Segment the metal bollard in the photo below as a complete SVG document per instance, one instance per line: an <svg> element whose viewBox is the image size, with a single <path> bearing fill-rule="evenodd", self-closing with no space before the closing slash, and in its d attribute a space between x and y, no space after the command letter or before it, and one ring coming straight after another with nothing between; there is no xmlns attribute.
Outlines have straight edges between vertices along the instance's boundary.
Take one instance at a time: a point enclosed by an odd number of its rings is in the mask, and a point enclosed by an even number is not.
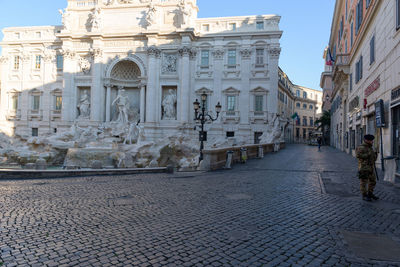
<svg viewBox="0 0 400 267"><path fill-rule="evenodd" d="M233 158L233 154L234 152L230 150L228 151L227 152L227 157L226 162L225 169L231 169Z"/></svg>
<svg viewBox="0 0 400 267"><path fill-rule="evenodd" d="M243 164L247 162L247 149L245 148L241 148L240 151L240 162Z"/></svg>

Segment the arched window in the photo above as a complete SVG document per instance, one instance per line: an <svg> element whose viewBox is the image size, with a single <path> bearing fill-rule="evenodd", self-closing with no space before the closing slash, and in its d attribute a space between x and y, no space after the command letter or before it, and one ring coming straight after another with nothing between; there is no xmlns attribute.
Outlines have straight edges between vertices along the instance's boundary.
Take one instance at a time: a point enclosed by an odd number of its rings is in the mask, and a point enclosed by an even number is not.
<svg viewBox="0 0 400 267"><path fill-rule="evenodd" d="M296 103L296 107L299 108L300 108L301 104L300 106L300 103Z"/></svg>
<svg viewBox="0 0 400 267"><path fill-rule="evenodd" d="M309 108L311 110L313 110L313 105L310 105Z"/></svg>

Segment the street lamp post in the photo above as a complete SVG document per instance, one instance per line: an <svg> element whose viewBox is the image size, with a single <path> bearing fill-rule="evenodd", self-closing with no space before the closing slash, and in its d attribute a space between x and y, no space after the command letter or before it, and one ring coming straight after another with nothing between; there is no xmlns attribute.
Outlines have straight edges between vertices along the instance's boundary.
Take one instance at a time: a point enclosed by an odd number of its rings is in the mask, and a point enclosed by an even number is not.
<svg viewBox="0 0 400 267"><path fill-rule="evenodd" d="M219 101L215 108L217 114L215 118L214 118L206 112L206 108L205 105L207 98L207 94L203 93L201 96L201 107L198 99L193 103L195 112L195 116L194 120L199 121L200 121L201 125L200 137L199 138L201 143L200 144L200 156L199 161L201 162L203 159L203 153L205 137L204 126L205 122L210 121L216 121L218 118L222 108L222 107Z"/></svg>

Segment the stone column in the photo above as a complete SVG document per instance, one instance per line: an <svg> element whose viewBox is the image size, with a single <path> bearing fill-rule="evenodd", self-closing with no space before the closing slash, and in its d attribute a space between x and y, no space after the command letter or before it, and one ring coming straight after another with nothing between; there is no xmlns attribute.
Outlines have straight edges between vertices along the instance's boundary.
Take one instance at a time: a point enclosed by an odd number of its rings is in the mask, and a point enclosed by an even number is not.
<svg viewBox="0 0 400 267"><path fill-rule="evenodd" d="M278 68L279 60L281 49L279 45L280 44L274 44L276 45L270 47L268 51L269 57L269 76L270 90L268 96L267 94L268 106L268 110L269 114L277 113L278 111L277 99L278 97Z"/></svg>
<svg viewBox="0 0 400 267"><path fill-rule="evenodd" d="M93 58L92 74L91 99L91 109L90 116L91 120L97 122L104 121L104 113L102 109L104 106L104 88L102 84L102 51L99 49L95 49L90 53Z"/></svg>
<svg viewBox="0 0 400 267"><path fill-rule="evenodd" d="M62 110L62 121L66 121L71 122L75 120L77 116L77 94L76 89L74 83L74 74L76 71L75 52L71 50L63 48L64 65L63 69L64 79L64 84Z"/></svg>
<svg viewBox="0 0 400 267"><path fill-rule="evenodd" d="M249 110L251 98L250 93L251 88L250 87L250 81L251 59L251 48L249 47L250 48L245 48L241 50L240 49L241 59L241 85L242 91L241 93L239 107L240 108L241 124L249 125L249 114L250 108ZM248 134L250 133L245 133Z"/></svg>
<svg viewBox="0 0 400 267"><path fill-rule="evenodd" d="M189 122L190 118L189 108L190 102L190 56L194 51L190 48L186 46L178 50L181 57L180 85L179 91L180 99L179 97L180 114L178 114L181 123L185 123Z"/></svg>
<svg viewBox="0 0 400 267"><path fill-rule="evenodd" d="M105 121L108 122L110 122L111 118L111 84L106 84L106 107L105 105L106 111L106 117Z"/></svg>
<svg viewBox="0 0 400 267"><path fill-rule="evenodd" d="M148 77L147 86L146 103L148 103L146 106L146 122L155 124L156 120L156 112L158 103L154 103L155 99L159 99L157 97L157 59L160 55L161 51L154 46L150 46L147 51L149 56L148 65Z"/></svg>
<svg viewBox="0 0 400 267"><path fill-rule="evenodd" d="M145 106L146 96L146 89L145 91L146 85L142 83L140 86L141 86L140 95L140 122L143 123L145 122L145 112L146 104Z"/></svg>

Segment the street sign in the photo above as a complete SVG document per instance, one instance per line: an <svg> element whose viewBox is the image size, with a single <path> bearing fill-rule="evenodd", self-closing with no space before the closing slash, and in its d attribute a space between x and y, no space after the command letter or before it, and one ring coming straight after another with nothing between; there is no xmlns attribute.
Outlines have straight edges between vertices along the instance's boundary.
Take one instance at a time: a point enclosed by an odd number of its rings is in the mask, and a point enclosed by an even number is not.
<svg viewBox="0 0 400 267"><path fill-rule="evenodd" d="M376 127L381 128L386 126L385 120L384 105L384 101L381 99L375 103L375 107L376 123Z"/></svg>

